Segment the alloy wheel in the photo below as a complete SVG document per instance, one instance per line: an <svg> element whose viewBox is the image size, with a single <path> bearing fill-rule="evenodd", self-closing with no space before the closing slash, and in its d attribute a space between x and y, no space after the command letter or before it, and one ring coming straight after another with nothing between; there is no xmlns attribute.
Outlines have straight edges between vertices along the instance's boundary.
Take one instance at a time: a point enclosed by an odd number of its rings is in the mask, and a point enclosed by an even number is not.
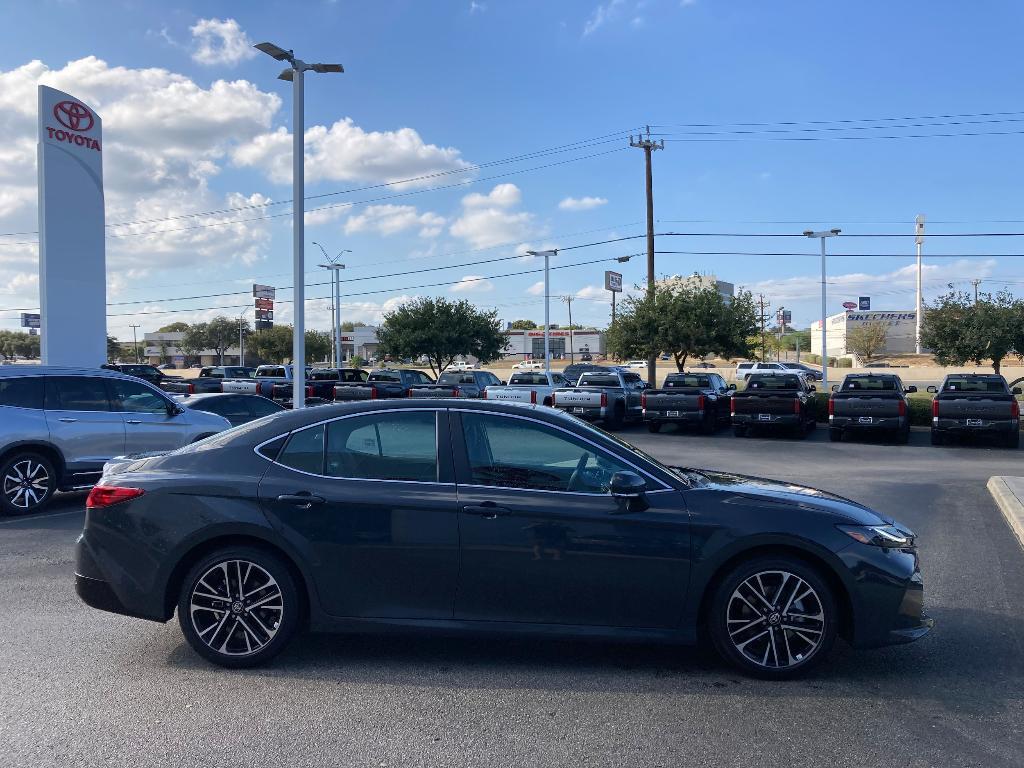
<svg viewBox="0 0 1024 768"><path fill-rule="evenodd" d="M189 609L192 626L201 642L216 653L236 657L244 657L258 652L267 646L277 634L284 617L285 605L281 588L271 574L257 563L241 559L221 561L207 569L195 582L191 592Z"/></svg>
<svg viewBox="0 0 1024 768"><path fill-rule="evenodd" d="M10 465L3 479L3 493L8 503L13 507L23 510L29 510L43 503L49 494L51 478L48 470L42 462L29 458L25 458Z"/></svg>
<svg viewBox="0 0 1024 768"><path fill-rule="evenodd" d="M729 598L727 612L727 626L729 640L737 651L750 662L764 669L782 670L803 664L819 650L826 630L827 619L820 596L808 582L792 573L781 570L769 570L756 573L742 581Z"/></svg>

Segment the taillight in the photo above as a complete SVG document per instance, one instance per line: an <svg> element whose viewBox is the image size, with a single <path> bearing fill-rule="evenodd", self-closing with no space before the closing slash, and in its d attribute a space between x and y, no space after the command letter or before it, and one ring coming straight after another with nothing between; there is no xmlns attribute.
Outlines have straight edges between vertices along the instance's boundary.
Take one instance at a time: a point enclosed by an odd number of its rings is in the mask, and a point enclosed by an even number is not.
<svg viewBox="0 0 1024 768"><path fill-rule="evenodd" d="M937 399L933 399L932 404L932 414L933 418L937 418L939 415L939 403Z"/></svg>
<svg viewBox="0 0 1024 768"><path fill-rule="evenodd" d="M311 386L306 386L305 391L306 397L313 397L314 395L314 388Z"/></svg>
<svg viewBox="0 0 1024 768"><path fill-rule="evenodd" d="M371 387L371 392L370 399L377 399L378 395L377 391L375 387Z"/></svg>
<svg viewBox="0 0 1024 768"><path fill-rule="evenodd" d="M533 390L532 390L530 394L530 400L531 404L536 405L537 401L537 392Z"/></svg>
<svg viewBox="0 0 1024 768"><path fill-rule="evenodd" d="M195 384L190 382L187 387L187 393L190 394L194 394L195 392Z"/></svg>
<svg viewBox="0 0 1024 768"><path fill-rule="evenodd" d="M489 399L487 389L485 388L483 395L483 399Z"/></svg>
<svg viewBox="0 0 1024 768"><path fill-rule="evenodd" d="M224 393L224 386L223 382L221 382L218 384L219 390L222 393Z"/></svg>
<svg viewBox="0 0 1024 768"><path fill-rule="evenodd" d="M601 395L600 406L603 408L607 407L607 393L602 392Z"/></svg>
<svg viewBox="0 0 1024 768"><path fill-rule="evenodd" d="M906 415L906 402L901 399L898 402L898 416L902 417Z"/></svg>
<svg viewBox="0 0 1024 768"><path fill-rule="evenodd" d="M834 398L830 397L828 403L828 414L830 417L834 415L835 403ZM903 404L901 400L901 409ZM902 409L900 415L903 415Z"/></svg>
<svg viewBox="0 0 1024 768"><path fill-rule="evenodd" d="M735 400L731 398L730 399L730 415L735 417L736 413L736 407Z"/></svg>
<svg viewBox="0 0 1024 768"><path fill-rule="evenodd" d="M406 389L406 397L411 397L413 396L412 389L408 389L407 391Z"/></svg>
<svg viewBox="0 0 1024 768"><path fill-rule="evenodd" d="M1019 401L1013 399L1011 406L1011 418L1015 419L1019 419L1020 414Z"/></svg>
<svg viewBox="0 0 1024 768"><path fill-rule="evenodd" d="M794 400L793 406L793 411L796 415L800 413L801 405L799 398Z"/></svg>
<svg viewBox="0 0 1024 768"><path fill-rule="evenodd" d="M144 494L144 490L137 488L102 486L97 485L93 487L87 498L86 507L91 509L108 507L140 496Z"/></svg>
<svg viewBox="0 0 1024 768"><path fill-rule="evenodd" d="M451 394L452 397L459 397L460 393L458 389L457 388L453 388Z"/></svg>
<svg viewBox="0 0 1024 768"><path fill-rule="evenodd" d="M646 409L647 407L647 397L646 393L642 393L641 396L641 405L642 409Z"/></svg>
<svg viewBox="0 0 1024 768"><path fill-rule="evenodd" d="M703 411L705 407L705 396L702 394L698 395L697 402L697 407L698 411Z"/></svg>

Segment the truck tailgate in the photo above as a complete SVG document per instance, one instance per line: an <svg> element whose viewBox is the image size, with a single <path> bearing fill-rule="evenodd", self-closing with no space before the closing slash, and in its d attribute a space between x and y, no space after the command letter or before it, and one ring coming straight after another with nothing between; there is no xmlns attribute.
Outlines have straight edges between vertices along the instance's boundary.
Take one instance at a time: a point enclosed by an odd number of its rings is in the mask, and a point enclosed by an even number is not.
<svg viewBox="0 0 1024 768"><path fill-rule="evenodd" d="M951 394L943 393L937 398L938 408L938 415L943 418L963 419L1008 420L1012 418L1012 410L1013 402L1010 397L996 399L985 395Z"/></svg>
<svg viewBox="0 0 1024 768"><path fill-rule="evenodd" d="M688 394L681 392L647 392L645 396L646 409L650 411L684 411L691 412L701 410L700 398L703 396L698 393Z"/></svg>
<svg viewBox="0 0 1024 768"><path fill-rule="evenodd" d="M749 393L745 391L734 396L732 400L733 412L739 414L793 414L798 400L797 394L773 393Z"/></svg>
<svg viewBox="0 0 1024 768"><path fill-rule="evenodd" d="M498 401L509 402L530 403L535 402L533 394L536 390L528 386L520 387L488 387L486 390L486 399ZM538 400L543 399L538 396Z"/></svg>
<svg viewBox="0 0 1024 768"><path fill-rule="evenodd" d="M575 389L573 390L562 390L554 392L554 402L555 406L567 407L577 407L600 408L602 405L602 391L598 389L587 390L583 389Z"/></svg>
<svg viewBox="0 0 1024 768"><path fill-rule="evenodd" d="M337 401L346 401L376 399L375 390L373 386L363 385L336 385L334 388L334 399Z"/></svg>
<svg viewBox="0 0 1024 768"><path fill-rule="evenodd" d="M853 417L868 416L880 418L896 417L900 415L900 401L897 397L884 395L865 395L850 397L834 397L833 412L835 416L846 417Z"/></svg>
<svg viewBox="0 0 1024 768"><path fill-rule="evenodd" d="M261 382L255 381L225 380L221 382L221 391L225 392L255 394L261 394Z"/></svg>
<svg viewBox="0 0 1024 768"><path fill-rule="evenodd" d="M424 385L410 388L408 396L414 398L447 398L460 397L462 393L456 388L445 385Z"/></svg>

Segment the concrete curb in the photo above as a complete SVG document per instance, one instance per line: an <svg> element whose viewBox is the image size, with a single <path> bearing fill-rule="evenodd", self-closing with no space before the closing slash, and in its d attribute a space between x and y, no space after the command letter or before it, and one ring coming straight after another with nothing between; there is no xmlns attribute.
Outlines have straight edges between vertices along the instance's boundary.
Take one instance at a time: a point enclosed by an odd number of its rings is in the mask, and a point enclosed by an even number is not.
<svg viewBox="0 0 1024 768"><path fill-rule="evenodd" d="M1024 547L1024 478L1018 477L994 476L988 480L987 487L1001 511L1009 526L1016 536L1022 547Z"/></svg>

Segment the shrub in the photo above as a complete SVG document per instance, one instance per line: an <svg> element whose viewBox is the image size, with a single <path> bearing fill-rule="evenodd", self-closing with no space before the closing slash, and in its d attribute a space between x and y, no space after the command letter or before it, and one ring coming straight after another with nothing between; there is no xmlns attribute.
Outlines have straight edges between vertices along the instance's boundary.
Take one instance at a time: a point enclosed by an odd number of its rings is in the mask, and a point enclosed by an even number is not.
<svg viewBox="0 0 1024 768"><path fill-rule="evenodd" d="M838 360L836 367L843 368L852 368L852 360L848 358L843 358Z"/></svg>
<svg viewBox="0 0 1024 768"><path fill-rule="evenodd" d="M365 363L364 359L358 355L354 355L349 358L349 366L356 368L362 368Z"/></svg>

